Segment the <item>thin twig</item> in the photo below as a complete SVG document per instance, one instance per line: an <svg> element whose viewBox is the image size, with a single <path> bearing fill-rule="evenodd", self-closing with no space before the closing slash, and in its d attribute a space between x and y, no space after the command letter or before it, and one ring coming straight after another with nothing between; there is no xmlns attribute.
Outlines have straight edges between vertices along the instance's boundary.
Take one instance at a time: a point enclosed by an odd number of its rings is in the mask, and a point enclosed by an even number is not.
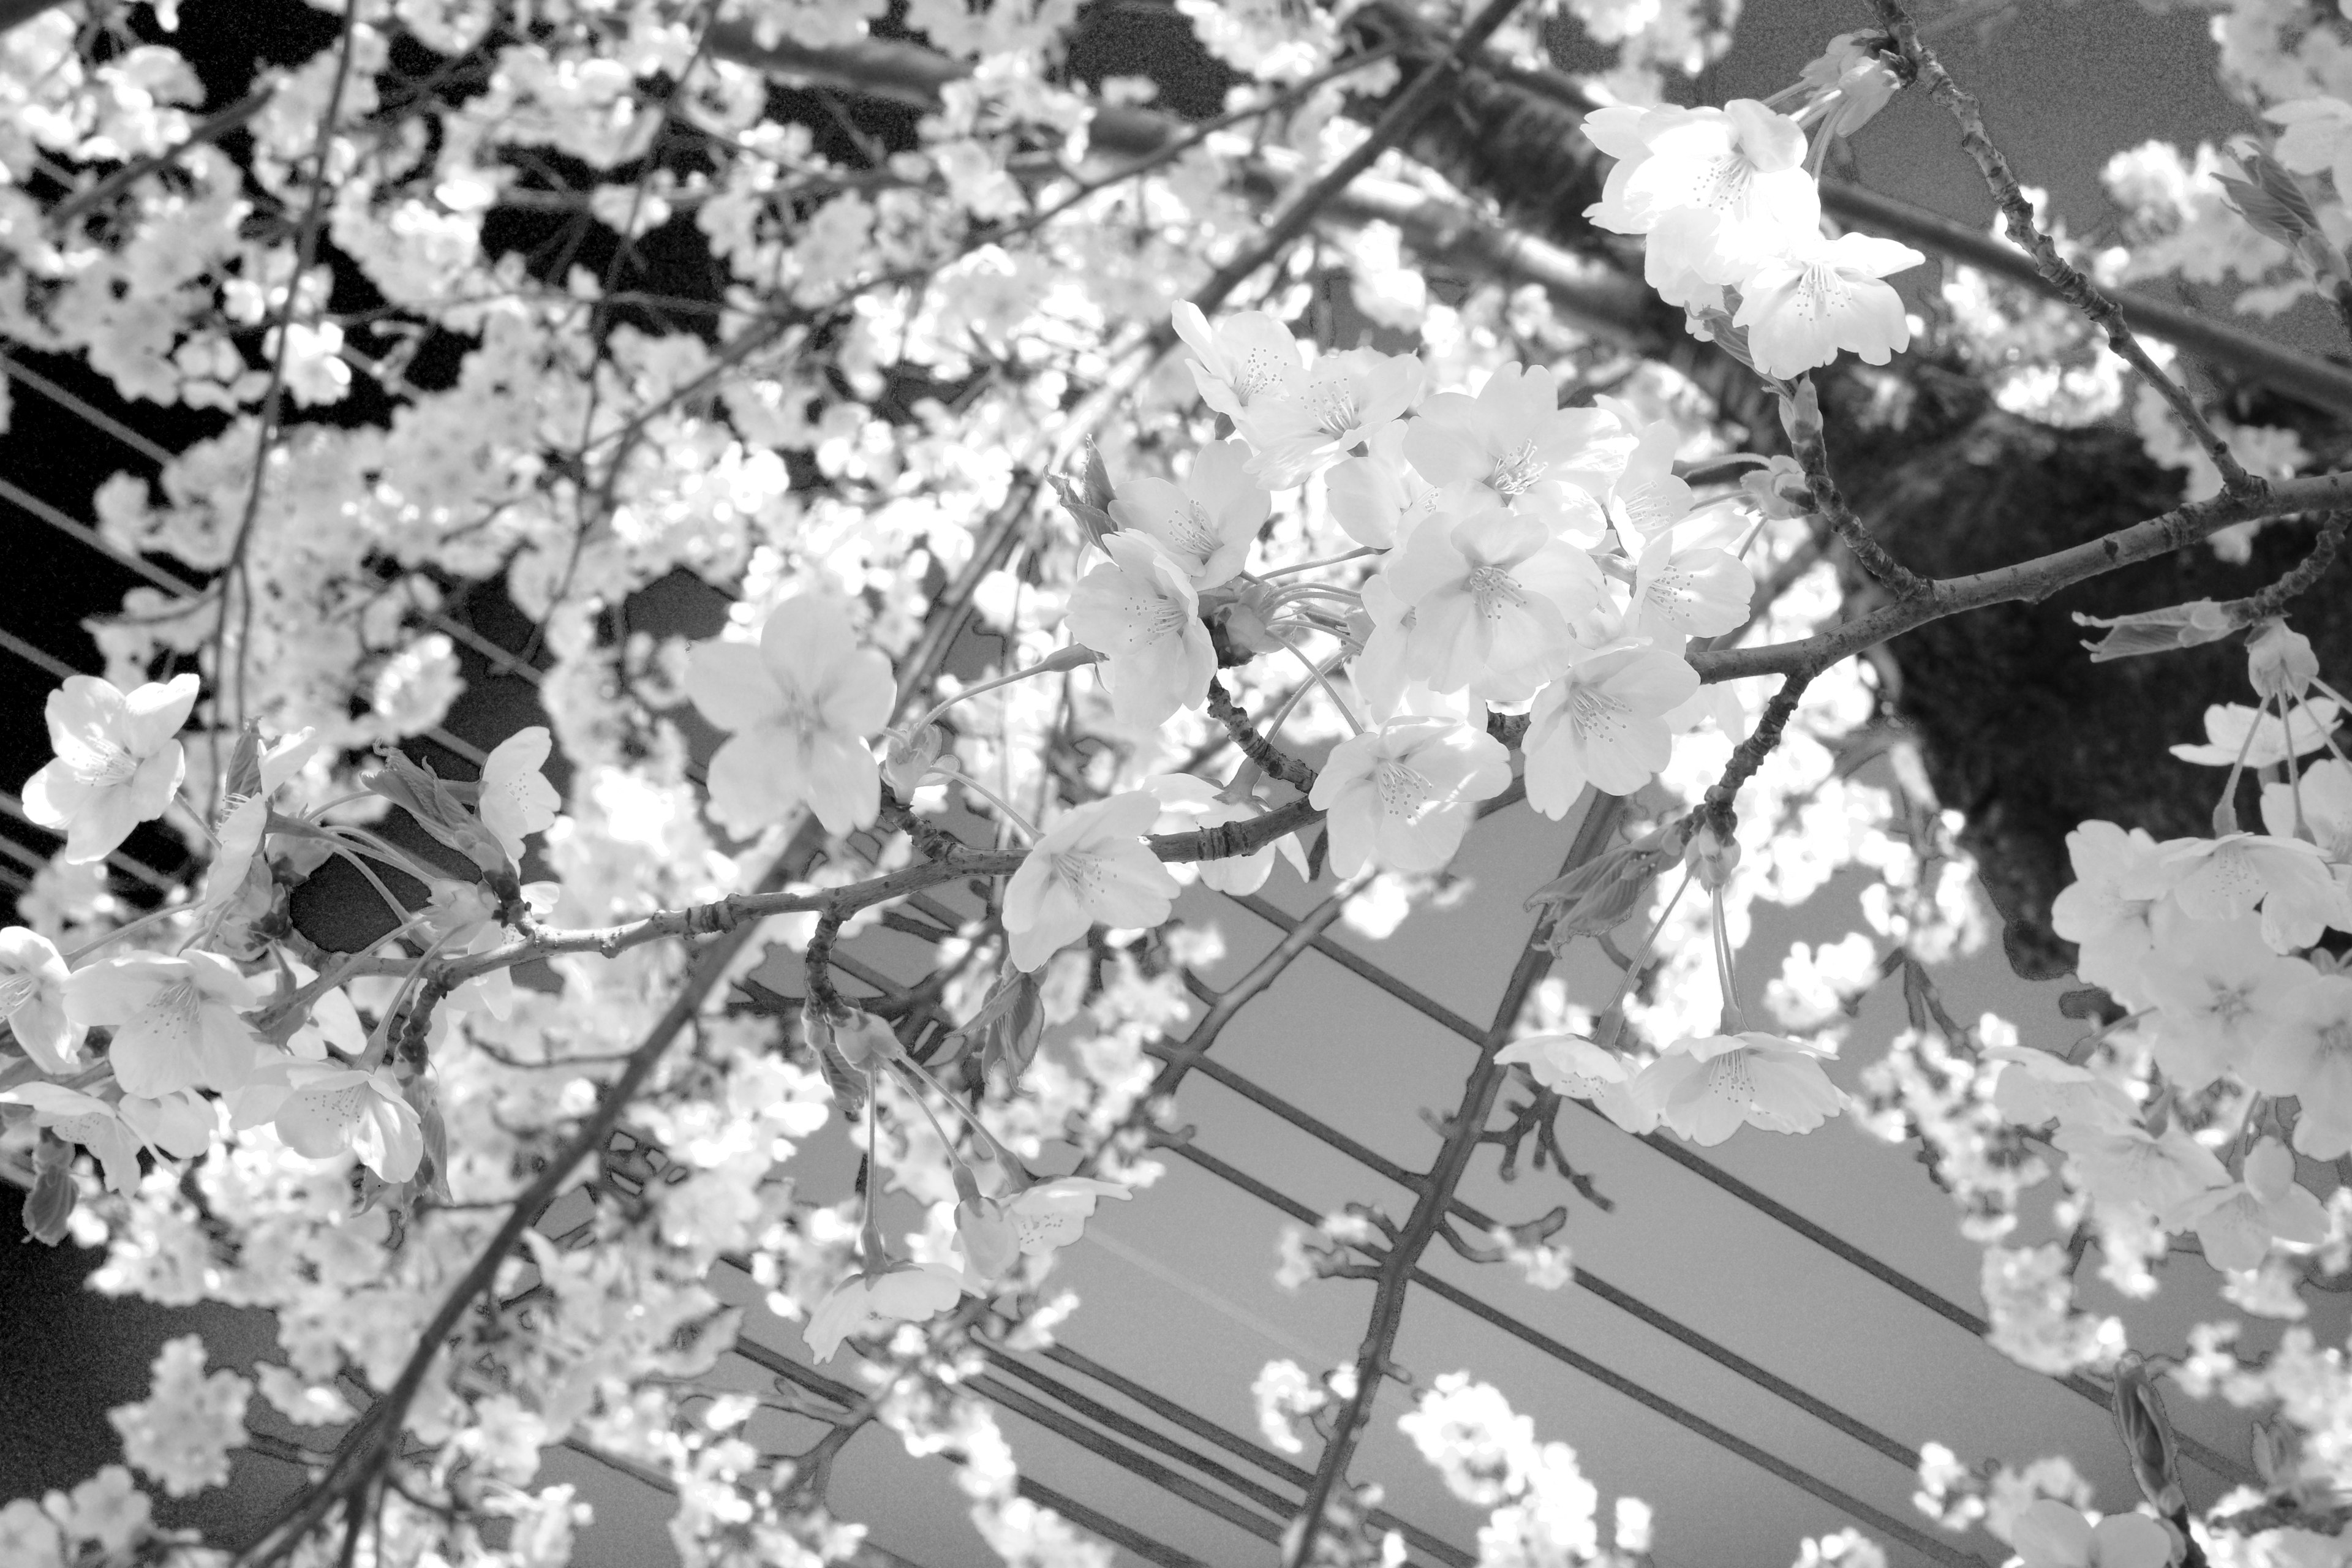
<svg viewBox="0 0 2352 1568"><path fill-rule="evenodd" d="M2053 241L2041 228L2012 170L1987 133L1978 101L1956 83L1921 37L1917 27L1899 0L1875 0L1876 8L1906 60L1934 98L1944 103L1960 127L1962 144L1979 168L2003 217L2009 238L2032 257L2037 270L2068 303L2105 333L2112 347L2165 399L2221 475L2225 493L2240 499L2261 494L2265 482L2244 470L2224 438L2215 432L2187 391L2155 363L2139 342L2117 305L2060 254Z"/></svg>

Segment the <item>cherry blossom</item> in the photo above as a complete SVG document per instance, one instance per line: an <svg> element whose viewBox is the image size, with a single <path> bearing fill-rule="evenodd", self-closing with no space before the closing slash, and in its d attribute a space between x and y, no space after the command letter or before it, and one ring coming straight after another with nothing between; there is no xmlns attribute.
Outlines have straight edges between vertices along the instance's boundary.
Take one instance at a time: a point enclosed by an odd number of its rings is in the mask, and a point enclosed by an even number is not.
<svg viewBox="0 0 2352 1568"><path fill-rule="evenodd" d="M1118 928L1149 928L1163 922L1181 886L1142 841L1161 809L1150 791L1136 789L1074 808L1039 837L1005 886L1003 914L1013 962L1020 970L1034 971L1054 953L1097 923Z"/></svg>
<svg viewBox="0 0 2352 1568"><path fill-rule="evenodd" d="M1743 1123L1776 1132L1810 1132L1843 1108L1845 1097L1821 1069L1819 1052L1799 1042L1759 1031L1679 1039L1635 1078L1631 1092L1637 1100L1655 1109L1665 1124L1685 1139L1708 1146L1722 1142Z"/></svg>
<svg viewBox="0 0 2352 1568"><path fill-rule="evenodd" d="M2314 761L2301 770L2297 783L2264 784L2260 800L2263 824L2270 835L2283 839L2296 837L2297 806L2299 799L2302 823L2326 858L2337 868L2340 880L2345 867L2352 866L2352 768L2331 757Z"/></svg>
<svg viewBox="0 0 2352 1568"><path fill-rule="evenodd" d="M484 763L479 782L478 811L482 820L518 867L524 856L524 839L551 826L562 804L561 796L542 771L553 746L548 728L536 725L519 730L494 748Z"/></svg>
<svg viewBox="0 0 2352 1568"><path fill-rule="evenodd" d="M984 1284L1002 1279L1020 1256L1047 1258L1078 1239L1099 1198L1128 1199L1131 1194L1123 1184L1070 1175L1031 1184L1008 1198L1000 1199L971 1193L957 1208L957 1230L970 1274Z"/></svg>
<svg viewBox="0 0 2352 1568"><path fill-rule="evenodd" d="M2052 904L2052 926L2058 935L2080 945L2077 972L2085 983L2105 987L2127 1005L2140 1005L2142 963L2152 948L2150 913L2180 878L2180 866L2145 830L2090 820L2068 834L2066 841L2076 880L2060 892Z"/></svg>
<svg viewBox="0 0 2352 1568"><path fill-rule="evenodd" d="M145 684L126 694L107 681L89 676L71 676L47 700L47 721L55 758L26 781L21 795L28 820L66 833L65 860L75 863L102 860L140 824L161 816L173 798L184 772L184 755L176 735L188 718L201 689L197 676L185 673L167 682Z"/></svg>
<svg viewBox="0 0 2352 1568"><path fill-rule="evenodd" d="M1306 380L1303 348L1288 329L1265 311L1245 311L1223 319L1213 327L1199 309L1187 301L1176 303L1171 313L1177 334L1195 356L1190 365L1202 399L1214 410L1239 421L1265 400L1292 392Z"/></svg>
<svg viewBox="0 0 2352 1568"><path fill-rule="evenodd" d="M65 995L68 973L63 956L47 938L23 926L0 928L0 1012L16 1043L45 1073L61 1078L78 1069L82 1031L67 1016Z"/></svg>
<svg viewBox="0 0 2352 1568"><path fill-rule="evenodd" d="M2244 1061L2255 1042L2275 1026L2285 1000L2315 973L2305 960L2277 954L2262 937L2259 921L2250 917L2223 921L2197 920L2169 905L2158 910L2154 926L2156 940L2144 972L2141 992L2160 1012L2154 1027L2156 1059L2184 1093L2201 1089Z"/></svg>
<svg viewBox="0 0 2352 1568"><path fill-rule="evenodd" d="M2313 945L2326 927L2352 930L2352 900L2335 878L2318 848L2309 841L2237 832L2214 840L2190 839L2166 847L2167 859L2179 873L2171 896L2187 913L2203 920L2234 919L2261 906L2261 933L2276 952Z"/></svg>
<svg viewBox="0 0 2352 1568"><path fill-rule="evenodd" d="M1425 371L1417 357L1384 355L1365 348L1318 357L1302 380L1290 387L1272 389L1255 399L1237 425L1257 454L1251 471L1274 489L1296 486L1315 471L1339 460L1406 414L1421 397Z"/></svg>
<svg viewBox="0 0 2352 1568"><path fill-rule="evenodd" d="M83 1146L99 1162L108 1189L126 1195L139 1184L141 1140L120 1117L114 1107L91 1096L55 1084L35 1081L0 1092L0 1103L31 1107L36 1125L49 1129L58 1138Z"/></svg>
<svg viewBox="0 0 2352 1568"><path fill-rule="evenodd" d="M1489 499L1465 512L1441 511L1415 529L1408 543L1387 564L1384 574L1400 600L1412 606L1416 622L1408 637L1407 661L1416 676L1440 693L1469 688L1475 695L1498 701L1524 700L1565 661L1574 640L1569 617L1595 605L1601 595L1601 575L1586 552L1553 535L1540 520L1512 514Z"/></svg>
<svg viewBox="0 0 2352 1568"><path fill-rule="evenodd" d="M247 1442L244 1415L253 1387L249 1381L225 1369L205 1375L205 1352L202 1338L193 1334L167 1341L152 1365L153 1383L147 1400L110 1409L108 1419L122 1437L124 1457L133 1467L160 1481L170 1497L182 1498L228 1481L228 1451Z"/></svg>
<svg viewBox="0 0 2352 1568"><path fill-rule="evenodd" d="M1609 480L1603 503L1622 549L1630 556L1639 557L1652 540L1686 517L1694 503L1694 493L1687 483L1673 472L1675 458L1684 437L1671 420L1642 424L1631 409L1611 398L1601 405L1615 414L1622 426L1637 432L1620 468Z"/></svg>
<svg viewBox="0 0 2352 1568"><path fill-rule="evenodd" d="M1577 1034L1559 1033L1525 1036L1503 1048L1495 1058L1502 1064L1524 1064L1539 1085L1566 1098L1587 1100L1621 1127L1638 1135L1653 1130L1658 1118L1656 1109L1632 1093L1633 1074L1622 1057Z"/></svg>
<svg viewBox="0 0 2352 1568"><path fill-rule="evenodd" d="M872 824L879 812L879 772L865 738L887 723L897 697L889 660L878 651L858 647L846 609L824 595L802 595L780 603L763 624L757 644L722 639L697 645L687 664L686 691L707 720L730 735L709 763L709 792L713 813L725 825L745 834L779 821L805 805L831 834L844 834ZM537 807L517 799L515 824Z"/></svg>
<svg viewBox="0 0 2352 1568"><path fill-rule="evenodd" d="M240 1013L258 1006L265 993L223 956L193 949L175 958L141 952L107 958L70 974L65 990L68 1016L81 1026L106 1026L115 1030L107 1054L117 1081L127 1094L153 1098L188 1088L233 1089L250 1074L258 1043Z"/></svg>
<svg viewBox="0 0 2352 1568"><path fill-rule="evenodd" d="M1404 443L1411 426L1396 420L1372 432L1363 454L1345 458L1325 474L1325 498L1333 521L1357 544L1385 551L1404 542L1417 524L1435 510L1442 493L1410 465L1404 452Z"/></svg>
<svg viewBox="0 0 2352 1568"><path fill-rule="evenodd" d="M2196 1229L2207 1260L2217 1269L2242 1271L2259 1268L2274 1240L2305 1247L2324 1242L2329 1230L2326 1211L2315 1195L2295 1183L2294 1159L2275 1138L2263 1138L2245 1156L2242 1183L2213 1193L2187 1216Z"/></svg>
<svg viewBox="0 0 2352 1568"><path fill-rule="evenodd" d="M2295 1150L2315 1159L2331 1159L2352 1152L2352 976L2331 973L2315 976L2284 1001L2278 1023L2256 1041L2241 1072L2249 1085L2268 1094L2295 1096L2302 1110L2293 1136Z"/></svg>
<svg viewBox="0 0 2352 1568"><path fill-rule="evenodd" d="M1780 257L1765 261L1739 283L1742 299L1733 323L1747 330L1749 354L1759 374L1789 379L1832 362L1841 349L1869 363L1881 364L1909 345L1910 332L1901 296L1881 279L1925 262L1925 255L1895 241L1851 232L1832 240L1813 237L1802 238Z"/></svg>
<svg viewBox="0 0 2352 1568"><path fill-rule="evenodd" d="M1678 655L1648 647L1622 647L1574 657L1567 671L1536 696L1523 745L1528 804L1556 820L1564 816L1587 784L1612 795L1627 795L1643 786L1670 758L1673 740L1664 716L1695 694L1699 684L1696 670Z"/></svg>
<svg viewBox="0 0 2352 1568"><path fill-rule="evenodd" d="M1421 477L1434 486L1475 485L1538 516L1559 536L1585 545L1599 542L1601 520L1594 493L1604 488L1622 451L1600 446L1621 430L1616 416L1598 408L1560 409L1554 375L1547 369L1511 363L1496 370L1475 397L1447 391L1429 397L1405 432L1402 452Z"/></svg>
<svg viewBox="0 0 2352 1568"><path fill-rule="evenodd" d="M1066 621L1071 636L1105 656L1101 676L1120 721L1141 728L1157 728L1180 709L1201 707L1216 668L1215 647L1199 615L1197 592L1182 563L1148 534L1123 529L1102 541L1110 562L1094 568L1071 589Z"/></svg>
<svg viewBox="0 0 2352 1568"><path fill-rule="evenodd" d="M1108 510L1119 528L1147 533L1182 566L1196 590L1223 585L1241 571L1258 531L1271 512L1272 497L1249 474L1250 449L1241 441L1223 441L1204 445L1181 484L1154 478L1137 479L1119 488Z"/></svg>
<svg viewBox="0 0 2352 1568"><path fill-rule="evenodd" d="M895 1262L878 1272L854 1274L828 1291L813 1311L803 1333L814 1361L830 1362L844 1340L895 1321L920 1321L954 1306L963 1291L960 1272L940 1263Z"/></svg>
<svg viewBox="0 0 2352 1568"><path fill-rule="evenodd" d="M2329 173L2339 200L2352 201L2352 105L2334 97L2314 96L2273 104L2263 110L2264 118L2284 128L2275 143L2274 153L2284 167L2300 174Z"/></svg>
<svg viewBox="0 0 2352 1568"><path fill-rule="evenodd" d="M1819 195L1804 164L1807 139L1793 121L1752 100L1733 100L1719 110L1704 108L1643 123L1639 131L1647 153L1586 213L1595 224L1618 233L1649 235L1651 250L1687 258L1683 264L1710 282L1738 284L1792 245L1818 232Z"/></svg>
<svg viewBox="0 0 2352 1568"><path fill-rule="evenodd" d="M2200 744L2180 743L2168 748L2173 755L2184 761L2211 766L2232 767L2242 758L2245 767L2260 768L2282 764L2287 757L2287 737L2292 734L2297 757L2323 749L2340 721L2341 711L2333 700L2323 696L2294 705L2284 728L2276 712L2241 704L2210 705L2203 718L2209 740Z"/></svg>
<svg viewBox="0 0 2352 1568"><path fill-rule="evenodd" d="M1734 630L1747 622L1755 591L1754 578L1746 565L1727 551L1682 540L1675 528L1659 531L1641 551L1628 611L1629 633L1656 639L1708 636Z"/></svg>
<svg viewBox="0 0 2352 1568"><path fill-rule="evenodd" d="M2173 1558L2174 1538L2154 1519L2136 1512L2108 1515L2095 1527L2074 1507L2045 1498L2024 1509L2012 1528L2011 1542L2027 1568L2166 1568Z"/></svg>
<svg viewBox="0 0 2352 1568"><path fill-rule="evenodd" d="M1309 794L1310 804L1327 813L1330 866L1340 878L1352 878L1368 864L1396 872L1426 872L1440 869L1454 857L1474 816L1475 803L1501 793L1510 781L1509 756L1498 742L1461 720L1446 718L1400 718L1342 742L1333 749Z"/></svg>
<svg viewBox="0 0 2352 1568"><path fill-rule="evenodd" d="M2229 1184L2226 1171L2211 1152L2175 1123L2158 1136L2137 1125L2088 1126L2062 1121L2053 1142L2074 1160L2084 1189L2109 1202L2137 1204L2155 1213L2159 1223L2171 1227L2208 1193Z"/></svg>
<svg viewBox="0 0 2352 1568"><path fill-rule="evenodd" d="M274 1063L233 1094L235 1125L241 1129L270 1121L286 1146L312 1160L327 1160L349 1152L387 1184L404 1183L415 1176L424 1152L421 1121L387 1069L370 1071L297 1061Z"/></svg>

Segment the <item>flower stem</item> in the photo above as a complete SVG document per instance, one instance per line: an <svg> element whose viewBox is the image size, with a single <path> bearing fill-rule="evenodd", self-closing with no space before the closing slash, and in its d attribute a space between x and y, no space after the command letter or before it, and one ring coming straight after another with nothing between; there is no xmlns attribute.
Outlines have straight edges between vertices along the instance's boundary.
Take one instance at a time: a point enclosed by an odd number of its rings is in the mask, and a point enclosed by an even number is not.
<svg viewBox="0 0 2352 1568"><path fill-rule="evenodd" d="M917 736L958 704L972 697L1038 676L1072 669L1100 660L1101 654L1076 644L1062 649L1034 665L975 684L940 702L908 729L908 734Z"/></svg>
<svg viewBox="0 0 2352 1568"><path fill-rule="evenodd" d="M934 774L958 784L965 789L989 802L1024 838L1024 842L1034 844L1041 835L1024 815L1006 803L1002 797L964 773L933 768L925 774L926 780Z"/></svg>
<svg viewBox="0 0 2352 1568"><path fill-rule="evenodd" d="M1306 669L1313 680L1321 686L1354 734L1360 735L1365 732L1365 726L1333 684L1325 668L1311 660L1288 639L1285 638L1282 645Z"/></svg>
<svg viewBox="0 0 2352 1568"><path fill-rule="evenodd" d="M1268 581L1381 553L1378 550L1366 545L1340 555L1304 563L1256 574L1261 581Z"/></svg>
<svg viewBox="0 0 2352 1568"><path fill-rule="evenodd" d="M64 955L64 960L69 969L79 965L84 959L120 940L148 926L186 911L188 905L175 905L150 912Z"/></svg>

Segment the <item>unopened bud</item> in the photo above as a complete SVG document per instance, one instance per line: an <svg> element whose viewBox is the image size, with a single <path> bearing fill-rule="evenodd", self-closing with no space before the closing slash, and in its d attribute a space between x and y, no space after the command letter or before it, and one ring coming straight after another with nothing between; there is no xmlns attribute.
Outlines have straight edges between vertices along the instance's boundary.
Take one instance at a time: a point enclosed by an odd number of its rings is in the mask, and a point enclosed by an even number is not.
<svg viewBox="0 0 2352 1568"><path fill-rule="evenodd" d="M2250 679L2255 690L2266 700L2302 699L2318 675L2318 661L2308 637L2291 630L2282 617L2261 622L2250 637L2248 646Z"/></svg>
<svg viewBox="0 0 2352 1568"><path fill-rule="evenodd" d="M1766 465L1743 475L1739 483L1751 502L1765 517L1778 519L1800 518L1812 510L1811 486L1800 463L1785 454L1771 457Z"/></svg>
<svg viewBox="0 0 2352 1568"><path fill-rule="evenodd" d="M942 753L947 737L938 725L926 725L919 734L909 737L895 731L888 731L880 770L893 791L903 799L910 797Z"/></svg>
<svg viewBox="0 0 2352 1568"><path fill-rule="evenodd" d="M1780 412L1784 429L1793 447L1801 451L1823 439L1824 426L1817 392L1809 374L1799 378L1792 389L1783 394L1780 399Z"/></svg>
<svg viewBox="0 0 2352 1568"><path fill-rule="evenodd" d="M833 1047L848 1065L860 1071L871 1072L881 1063L897 1059L903 1054L896 1034L886 1022L862 1011L851 1009L833 1018Z"/></svg>
<svg viewBox="0 0 2352 1568"><path fill-rule="evenodd" d="M1855 32L1834 37L1822 55L1804 67L1800 79L1814 89L1816 100L1834 96L1834 101L1815 133L1820 136L1849 135L1868 122L1892 98L1902 83L1891 61L1879 51L1890 42L1885 34Z"/></svg>
<svg viewBox="0 0 2352 1568"><path fill-rule="evenodd" d="M1727 886L1740 858L1738 844L1720 837L1712 826L1702 826L1693 836L1685 850L1685 860L1702 886L1710 892L1720 890Z"/></svg>

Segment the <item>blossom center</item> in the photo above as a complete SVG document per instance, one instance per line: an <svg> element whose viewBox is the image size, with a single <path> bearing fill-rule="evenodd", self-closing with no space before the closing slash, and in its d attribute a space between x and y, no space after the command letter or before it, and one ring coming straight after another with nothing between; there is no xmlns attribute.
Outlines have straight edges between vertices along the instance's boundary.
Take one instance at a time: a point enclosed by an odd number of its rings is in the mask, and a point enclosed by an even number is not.
<svg viewBox="0 0 2352 1568"><path fill-rule="evenodd" d="M1507 569L1493 565L1480 565L1470 571L1467 580L1468 589L1479 616L1488 621L1500 620L1507 608L1523 608L1528 599L1522 587Z"/></svg>
<svg viewBox="0 0 2352 1568"><path fill-rule="evenodd" d="M1354 428L1359 421L1359 410L1355 389L1347 383L1327 383L1316 387L1310 395L1310 411L1317 426L1326 433L1336 437Z"/></svg>
<svg viewBox="0 0 2352 1568"><path fill-rule="evenodd" d="M0 1016L11 1015L32 999L38 987L38 977L28 974L19 974L0 983Z"/></svg>
<svg viewBox="0 0 2352 1568"><path fill-rule="evenodd" d="M1627 707L1599 688L1580 683L1573 686L1567 699L1567 710L1569 720L1581 736L1591 739L1612 736L1622 728Z"/></svg>
<svg viewBox="0 0 2352 1568"><path fill-rule="evenodd" d="M1423 774L1402 762L1391 760L1382 763L1376 773L1375 783L1383 814L1393 819L1411 820L1418 816L1436 792L1431 781Z"/></svg>
<svg viewBox="0 0 2352 1568"><path fill-rule="evenodd" d="M1851 302L1851 290L1845 279L1832 266L1812 262L1802 268L1792 298L1792 306L1800 318L1808 321L1821 321L1847 309Z"/></svg>
<svg viewBox="0 0 2352 1568"><path fill-rule="evenodd" d="M118 742L101 735L81 737L73 750L79 754L60 755L79 779L96 787L114 787L128 784L139 771L141 760Z"/></svg>
<svg viewBox="0 0 2352 1568"><path fill-rule="evenodd" d="M1535 442L1531 439L1496 456L1487 482L1489 487L1505 499L1512 499L1529 489L1549 465L1537 456Z"/></svg>
<svg viewBox="0 0 2352 1568"><path fill-rule="evenodd" d="M1706 1081L1707 1093L1737 1106L1744 1111L1754 1102L1754 1083L1748 1062L1748 1050L1742 1048L1722 1053L1708 1063Z"/></svg>
<svg viewBox="0 0 2352 1568"><path fill-rule="evenodd" d="M1106 872L1099 857L1091 853L1076 850L1065 850L1051 855L1049 864L1054 877L1073 889L1083 902L1088 900L1100 890L1107 879Z"/></svg>
<svg viewBox="0 0 2352 1568"><path fill-rule="evenodd" d="M1692 190L1692 204L1727 214L1741 205L1748 195L1757 169L1744 153L1736 149L1713 158L1699 170Z"/></svg>
<svg viewBox="0 0 2352 1568"><path fill-rule="evenodd" d="M1668 503L1655 482L1646 482L1631 490L1619 492L1617 498L1627 522L1638 531L1645 535L1654 532L1659 526L1674 521Z"/></svg>
<svg viewBox="0 0 2352 1568"><path fill-rule="evenodd" d="M1280 380L1282 367L1274 353L1265 348L1255 348L1247 352L1235 365L1232 384L1239 401L1246 406L1256 394Z"/></svg>
<svg viewBox="0 0 2352 1568"><path fill-rule="evenodd" d="M1214 553L1222 542L1219 533L1205 506L1198 500L1191 500L1186 510L1171 519L1171 530L1181 549L1185 552L1205 558Z"/></svg>

